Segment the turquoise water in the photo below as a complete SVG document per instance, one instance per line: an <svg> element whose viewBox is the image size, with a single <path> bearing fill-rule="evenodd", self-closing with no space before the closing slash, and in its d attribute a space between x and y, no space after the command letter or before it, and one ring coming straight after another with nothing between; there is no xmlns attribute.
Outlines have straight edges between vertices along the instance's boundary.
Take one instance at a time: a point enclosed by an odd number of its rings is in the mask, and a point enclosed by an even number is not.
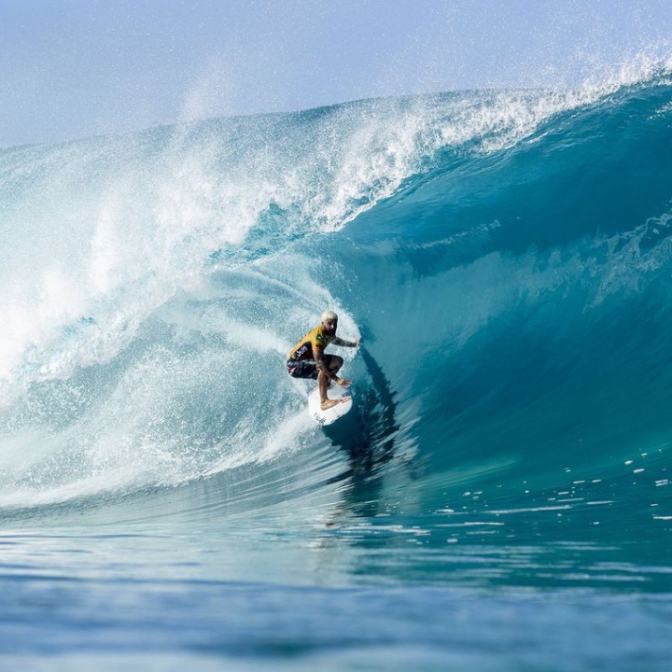
<svg viewBox="0 0 672 672"><path fill-rule="evenodd" d="M663 67L570 91L491 91L356 102L292 114L221 119L121 136L0 150L0 517L0 582L3 598L0 655L5 669L117 669L122 664L144 669L253 669L664 670L669 665L672 577L670 458L672 447L672 235L672 77ZM283 366L286 353L326 307L340 312L339 336L363 338L360 350L341 350L356 402L353 412L330 428L320 429L306 412L307 385L289 379Z"/></svg>

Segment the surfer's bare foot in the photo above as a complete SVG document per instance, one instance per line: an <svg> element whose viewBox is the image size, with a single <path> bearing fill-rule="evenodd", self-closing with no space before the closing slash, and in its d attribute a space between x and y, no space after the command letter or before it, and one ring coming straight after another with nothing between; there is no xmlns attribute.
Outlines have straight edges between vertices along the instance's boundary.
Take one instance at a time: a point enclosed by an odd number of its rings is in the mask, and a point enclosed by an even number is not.
<svg viewBox="0 0 672 672"><path fill-rule="evenodd" d="M338 404L342 400L338 399L328 399L326 400L321 402L321 408L323 411L328 409Z"/></svg>

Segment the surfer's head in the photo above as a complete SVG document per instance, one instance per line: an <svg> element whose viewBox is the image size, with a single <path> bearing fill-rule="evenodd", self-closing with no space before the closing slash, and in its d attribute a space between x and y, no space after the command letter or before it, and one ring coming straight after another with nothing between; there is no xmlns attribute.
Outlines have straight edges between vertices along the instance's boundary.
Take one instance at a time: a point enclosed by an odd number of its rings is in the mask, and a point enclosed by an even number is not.
<svg viewBox="0 0 672 672"><path fill-rule="evenodd" d="M338 322L338 317L336 313L330 310L322 312L321 321L323 329L326 333L332 335L336 333L337 326Z"/></svg>

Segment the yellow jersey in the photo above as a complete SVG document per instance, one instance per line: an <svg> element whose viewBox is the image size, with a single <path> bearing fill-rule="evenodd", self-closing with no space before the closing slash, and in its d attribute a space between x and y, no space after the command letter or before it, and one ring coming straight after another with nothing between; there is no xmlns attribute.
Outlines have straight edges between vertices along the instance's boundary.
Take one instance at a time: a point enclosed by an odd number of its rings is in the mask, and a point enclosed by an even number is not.
<svg viewBox="0 0 672 672"><path fill-rule="evenodd" d="M288 356L288 361L313 360L317 359L317 353L323 354L325 348L334 340L335 336L330 336L323 333L321 324L306 334L291 351Z"/></svg>

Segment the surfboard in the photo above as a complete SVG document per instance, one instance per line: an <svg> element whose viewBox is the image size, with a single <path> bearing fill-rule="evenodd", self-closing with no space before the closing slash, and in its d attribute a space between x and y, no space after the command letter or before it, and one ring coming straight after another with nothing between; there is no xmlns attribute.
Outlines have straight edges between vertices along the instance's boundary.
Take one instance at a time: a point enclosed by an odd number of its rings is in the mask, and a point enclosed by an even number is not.
<svg viewBox="0 0 672 672"><path fill-rule="evenodd" d="M319 389L314 389L308 396L308 409L311 416L322 426L329 425L345 415L351 410L353 402L351 393L343 388L335 387L328 390L328 397L332 399L341 399L340 403L326 410L321 409Z"/></svg>

